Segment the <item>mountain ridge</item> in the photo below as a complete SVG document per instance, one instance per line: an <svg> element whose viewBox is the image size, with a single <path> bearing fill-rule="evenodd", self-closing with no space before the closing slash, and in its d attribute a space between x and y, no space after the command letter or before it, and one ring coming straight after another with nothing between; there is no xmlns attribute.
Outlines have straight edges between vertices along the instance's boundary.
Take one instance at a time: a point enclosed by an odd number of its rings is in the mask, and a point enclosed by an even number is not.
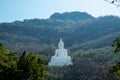
<svg viewBox="0 0 120 80"><path fill-rule="evenodd" d="M78 44L90 42L90 41L99 39L100 38L106 38L103 36L107 36L110 35L114 33L118 33L116 34L117 36L120 31L120 18L115 16L103 16L105 17L93 18L89 18L81 20L80 19L76 20L75 21L73 17L72 21L71 19L65 19L67 20L61 19L33 19L21 21L17 21L10 23L1 23L0 26L0 41L6 44L7 45L21 45L25 46L30 45L38 45L41 47L43 47L43 43L45 45L56 45L61 37L62 37L64 42L65 42L65 47L67 47L67 48ZM107 44L106 46L109 45L111 44ZM97 44L98 46L100 45L98 44ZM112 42L111 40L110 43ZM84 14L86 14L85 12ZM78 16L77 14L76 16ZM107 41L106 39L105 41ZM97 49L97 46L96 47Z"/></svg>
<svg viewBox="0 0 120 80"><path fill-rule="evenodd" d="M51 15L49 19L55 19L68 20L83 20L91 18L95 18L89 14L85 12L80 12L74 11L76 12L69 12L59 13L55 13L52 15Z"/></svg>

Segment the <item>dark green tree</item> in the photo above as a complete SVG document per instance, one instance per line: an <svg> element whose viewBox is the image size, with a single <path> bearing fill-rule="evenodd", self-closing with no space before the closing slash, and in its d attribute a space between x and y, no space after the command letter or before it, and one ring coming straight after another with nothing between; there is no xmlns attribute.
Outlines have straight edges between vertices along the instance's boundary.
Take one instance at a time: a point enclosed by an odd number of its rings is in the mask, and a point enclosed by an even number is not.
<svg viewBox="0 0 120 80"><path fill-rule="evenodd" d="M47 61L46 59L42 57L37 54L27 53L28 52L24 51L21 57L18 57L17 53L6 49L3 45L3 44L0 43L0 80L45 80L44 76L47 72L45 68L45 63L46 65Z"/></svg>
<svg viewBox="0 0 120 80"><path fill-rule="evenodd" d="M30 54L25 51L24 51L22 56L21 56L19 61L18 64L18 68L20 71L20 76L18 76L20 80L45 80L44 75L45 75L47 71L45 70L45 66L44 65L46 60L42 57L40 57L40 56L36 54L31 54L33 53Z"/></svg>
<svg viewBox="0 0 120 80"><path fill-rule="evenodd" d="M2 43L0 43L0 79L5 80L16 80L14 78L16 77L14 77L17 71L17 65L18 57L16 52L13 52L8 50L4 47Z"/></svg>
<svg viewBox="0 0 120 80"><path fill-rule="evenodd" d="M115 53L120 52L120 38L118 38L120 37L116 38L113 42L112 46L115 47L114 53L115 51Z"/></svg>
<svg viewBox="0 0 120 80"><path fill-rule="evenodd" d="M119 80L120 80L120 63L118 63L118 64L111 67L110 69L110 73L114 75L114 79ZM120 52L120 38L118 38L120 37L116 38L113 42L112 46L115 47L114 53L115 52L116 53Z"/></svg>

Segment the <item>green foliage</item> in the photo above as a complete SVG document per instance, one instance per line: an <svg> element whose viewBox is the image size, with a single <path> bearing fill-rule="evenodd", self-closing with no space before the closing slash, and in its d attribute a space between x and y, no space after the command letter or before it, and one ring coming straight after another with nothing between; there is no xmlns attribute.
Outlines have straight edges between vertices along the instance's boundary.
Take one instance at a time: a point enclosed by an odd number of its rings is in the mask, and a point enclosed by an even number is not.
<svg viewBox="0 0 120 80"><path fill-rule="evenodd" d="M75 51L71 51L70 53L71 53L70 55L72 56L72 60L74 65L70 66L56 67L57 66L48 67L48 74L47 76L48 80L114 80L114 76L109 73L109 71L110 67L119 61L119 57L118 55L114 55L114 52L112 48L110 47L103 47L105 48L95 49L90 49L85 51L83 50L79 50L79 49Z"/></svg>
<svg viewBox="0 0 120 80"><path fill-rule="evenodd" d="M118 38L120 37L116 38L113 42L112 46L115 47L114 53L115 51L115 53L120 52L120 38Z"/></svg>
<svg viewBox="0 0 120 80"><path fill-rule="evenodd" d="M22 56L21 56L19 61L18 64L18 68L20 71L20 80L25 80L23 79L28 80L34 80L32 79L39 80L44 80L44 75L46 74L45 65L44 67L45 61L42 57L40 57L36 54L37 55L33 54L29 54L25 51L24 51Z"/></svg>
<svg viewBox="0 0 120 80"><path fill-rule="evenodd" d="M11 79L15 80L14 79L13 75L16 73L17 67L18 57L16 52L13 52L6 49L3 45L3 44L0 43L0 79L5 80L13 80Z"/></svg>
<svg viewBox="0 0 120 80"><path fill-rule="evenodd" d="M119 63L115 65L110 68L110 73L114 75L114 77L116 80L120 80L120 63ZM113 42L112 47L116 48L114 50L115 54L116 53L120 52L120 38L119 37L115 38L115 40Z"/></svg>
<svg viewBox="0 0 120 80"><path fill-rule="evenodd" d="M0 42L0 79L3 80L45 80L44 76L47 72L45 66L45 65L47 62L48 61L44 58L38 55L39 54L27 53L25 50L23 53L21 57L18 57L17 53L15 52L10 51L5 48L4 47Z"/></svg>
<svg viewBox="0 0 120 80"><path fill-rule="evenodd" d="M46 59L50 59L53 54L54 56L54 53L55 49L56 49L54 45L49 45L51 46L46 46L46 47L40 50L39 54L44 56L48 58Z"/></svg>
<svg viewBox="0 0 120 80"><path fill-rule="evenodd" d="M55 67L49 67L48 70L48 75L44 76L46 77L50 80L112 80L115 78L111 78L111 75L109 75L109 68L118 62L119 62L119 57L118 55L114 55L113 49L109 48L106 48L106 46L111 45L114 38L118 36L119 38L120 34L120 19L119 17L111 16L107 16L103 17L95 18L85 13L77 14L79 13L74 12L72 13L54 14L48 19L33 19L21 21L17 21L10 23L1 23L0 26L0 41L2 41L10 50L14 50L19 52L19 53L23 52L24 49L31 52L39 52L40 55L44 56L49 59L54 53L55 47L53 46L49 46L47 45L55 44L56 47L60 37L62 37L65 43L65 47L69 48L70 50L69 52L72 57L74 64L73 66ZM27 79L32 80L33 78L38 79L44 79L43 75L46 73L44 64L48 63L44 61L43 57L39 56L36 54L29 53L25 51L20 58L15 52L12 52L4 48L4 46L0 48L0 79L5 80L16 80L16 77L18 80ZM10 55L11 57L7 56Z"/></svg>
<svg viewBox="0 0 120 80"><path fill-rule="evenodd" d="M120 80L120 63L119 63L115 65L110 68L110 73L115 76L112 76L115 78L113 79Z"/></svg>

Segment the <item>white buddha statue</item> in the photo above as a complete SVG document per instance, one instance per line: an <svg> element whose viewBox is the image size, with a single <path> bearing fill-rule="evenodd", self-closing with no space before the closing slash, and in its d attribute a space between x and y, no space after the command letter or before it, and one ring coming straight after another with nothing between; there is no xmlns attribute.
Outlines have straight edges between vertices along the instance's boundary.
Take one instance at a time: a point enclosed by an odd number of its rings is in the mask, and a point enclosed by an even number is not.
<svg viewBox="0 0 120 80"><path fill-rule="evenodd" d="M72 57L68 56L67 51L68 50L64 49L64 44L61 38L60 41L58 45L58 49L55 50L55 55L51 57L49 64L49 66L54 65L60 66L67 65L72 65L73 64L71 60L71 58Z"/></svg>

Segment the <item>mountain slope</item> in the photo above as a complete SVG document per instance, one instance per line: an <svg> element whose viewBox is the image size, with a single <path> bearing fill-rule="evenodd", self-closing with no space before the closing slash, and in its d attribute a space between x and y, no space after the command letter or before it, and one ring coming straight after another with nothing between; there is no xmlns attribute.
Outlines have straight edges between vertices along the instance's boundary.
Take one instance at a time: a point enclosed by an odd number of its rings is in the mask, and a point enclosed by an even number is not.
<svg viewBox="0 0 120 80"><path fill-rule="evenodd" d="M120 30L120 19L119 17L111 16L107 16L103 17L95 18L90 15L86 13L80 12L71 12L67 13L60 14L60 12L57 18L54 13L49 19L33 19L21 21L17 21L10 23L1 23L0 26L0 41L6 44L7 45L13 45L11 46L18 45L23 45L23 47L29 45L38 45L41 47L43 47L43 45L51 45L51 44L56 46L60 38L63 38L63 40L65 43L65 47L70 47L81 44L80 45L84 50L85 44L87 49L90 48L97 48L101 46L99 45L103 45L103 46L100 47L109 46L114 38L115 37L119 36ZM109 44L104 45L105 43L107 41ZM92 45L93 46L88 46L88 45ZM109 39L111 39L112 40L107 40ZM64 18L63 16L64 14ZM59 17L61 18L58 18ZM62 19L63 18L65 19ZM101 44L98 44L99 43Z"/></svg>
<svg viewBox="0 0 120 80"><path fill-rule="evenodd" d="M97 39L88 41L84 43L78 44L71 47L72 51L75 51L81 49L85 50L89 49L100 48L108 46L112 46L110 45L113 44L113 40L117 37L120 37L120 32L116 32L118 33L113 33L106 36L101 37Z"/></svg>

